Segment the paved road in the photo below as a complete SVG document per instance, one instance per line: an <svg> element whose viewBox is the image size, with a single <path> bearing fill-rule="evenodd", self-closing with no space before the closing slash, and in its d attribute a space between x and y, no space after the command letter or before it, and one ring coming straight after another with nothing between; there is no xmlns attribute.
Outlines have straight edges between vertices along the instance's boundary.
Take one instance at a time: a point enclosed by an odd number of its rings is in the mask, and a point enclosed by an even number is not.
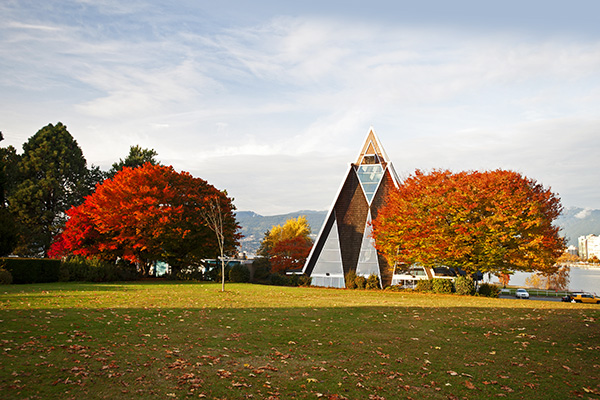
<svg viewBox="0 0 600 400"><path fill-rule="evenodd" d="M519 299L514 296L508 295L501 295L498 297L505 299L511 299L521 301L550 301L561 302L563 298L559 297L530 297L530 299L529 300L525 299Z"/></svg>

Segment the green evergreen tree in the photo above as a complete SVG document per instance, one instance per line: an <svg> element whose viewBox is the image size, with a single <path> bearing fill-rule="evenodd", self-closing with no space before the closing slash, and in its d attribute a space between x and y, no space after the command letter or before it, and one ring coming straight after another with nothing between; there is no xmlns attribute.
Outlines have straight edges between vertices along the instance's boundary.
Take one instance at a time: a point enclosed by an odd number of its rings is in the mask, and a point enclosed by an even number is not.
<svg viewBox="0 0 600 400"><path fill-rule="evenodd" d="M11 254L17 244L18 237L17 232L17 225L15 220L9 210L9 205L7 197L11 194L17 181L19 157L16 152L16 150L12 145L5 148L0 148L0 256L5 256ZM0 142L4 139L1 131L0 133Z"/></svg>
<svg viewBox="0 0 600 400"><path fill-rule="evenodd" d="M120 159L119 162L113 163L112 168L108 171L107 175L110 179L124 167L128 167L133 168L141 166L148 162L153 165L159 165L158 161L156 160L157 152L152 149L144 149L137 145L135 146L131 146L128 156L124 159Z"/></svg>
<svg viewBox="0 0 600 400"><path fill-rule="evenodd" d="M45 256L54 235L59 232L66 219L65 211L74 205L81 204L84 196L89 193L89 188L86 184L89 172L86 167L86 162L81 149L68 131L66 126L59 122L56 126L50 124L42 128L23 145L23 153L19 167L19 179L13 193L8 196L8 204L21 229L19 243L15 251L19 255Z"/></svg>
<svg viewBox="0 0 600 400"><path fill-rule="evenodd" d="M0 148L0 208L8 208L8 197L14 189L17 181L18 181L18 171L19 157L14 146L9 146ZM1 131L0 133L0 142L4 139Z"/></svg>

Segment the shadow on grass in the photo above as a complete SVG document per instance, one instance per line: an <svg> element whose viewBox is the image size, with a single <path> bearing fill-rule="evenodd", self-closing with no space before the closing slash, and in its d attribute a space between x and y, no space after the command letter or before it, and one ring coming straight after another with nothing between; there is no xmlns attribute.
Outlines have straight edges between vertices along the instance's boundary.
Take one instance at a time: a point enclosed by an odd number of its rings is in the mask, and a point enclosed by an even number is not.
<svg viewBox="0 0 600 400"><path fill-rule="evenodd" d="M200 296L201 292L177 292L177 286L167 285L174 296L184 296L191 306L129 307L109 308L92 306L88 303L75 307L0 310L3 331L0 337L0 387L4 398L43 397L58 396L80 398L182 397L232 398L352 398L487 398L503 395L533 399L550 399L595 394L599 383L600 348L599 309L572 305L558 308L536 308L537 304L515 308L500 300L480 306L449 305L465 299L457 296L427 298L415 296L402 303L394 294L381 296L397 303L393 305L260 307L208 304L193 305L193 296ZM226 301L234 297L266 296L265 302L284 299L298 291L276 288L236 292L236 286L219 298ZM348 291L310 291L305 301L312 301L311 296L343 298ZM103 291L107 284L77 285L77 291ZM135 292L136 284L129 285L124 292ZM216 286L205 288L213 293Z"/></svg>

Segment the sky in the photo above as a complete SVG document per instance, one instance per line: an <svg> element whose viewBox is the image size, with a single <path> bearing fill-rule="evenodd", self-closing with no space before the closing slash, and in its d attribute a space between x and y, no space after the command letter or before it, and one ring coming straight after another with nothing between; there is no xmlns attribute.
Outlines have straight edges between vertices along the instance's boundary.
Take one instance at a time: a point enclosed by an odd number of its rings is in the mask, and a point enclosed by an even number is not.
<svg viewBox="0 0 600 400"><path fill-rule="evenodd" d="M0 8L0 127L5 139L0 145L22 149L22 144L48 123L63 122L81 147L88 163L106 169L127 154L132 144L156 150L160 162L199 177L228 192L238 209L268 215L329 208L351 162L355 162L369 129L373 127L401 179L417 170L449 169L453 171L511 169L537 181L557 194L565 207L600 208L600 23L600 3L594 0L548 1L436 1L238 1L2 0Z"/></svg>

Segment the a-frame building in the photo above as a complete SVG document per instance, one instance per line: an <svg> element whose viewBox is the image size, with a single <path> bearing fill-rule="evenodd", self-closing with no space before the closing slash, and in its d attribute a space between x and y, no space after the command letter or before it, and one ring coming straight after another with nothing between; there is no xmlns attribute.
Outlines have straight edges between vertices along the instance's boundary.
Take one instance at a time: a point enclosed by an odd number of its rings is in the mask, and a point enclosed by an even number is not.
<svg viewBox="0 0 600 400"><path fill-rule="evenodd" d="M304 266L303 273L312 277L312 286L345 287L345 275L351 271L366 277L372 274L379 276L382 287L390 285L392 280L392 272L383 256L376 251L372 237L371 221L377 217L377 212L384 204L391 189L398 186L399 180L374 130L371 128L355 163L351 164Z"/></svg>

